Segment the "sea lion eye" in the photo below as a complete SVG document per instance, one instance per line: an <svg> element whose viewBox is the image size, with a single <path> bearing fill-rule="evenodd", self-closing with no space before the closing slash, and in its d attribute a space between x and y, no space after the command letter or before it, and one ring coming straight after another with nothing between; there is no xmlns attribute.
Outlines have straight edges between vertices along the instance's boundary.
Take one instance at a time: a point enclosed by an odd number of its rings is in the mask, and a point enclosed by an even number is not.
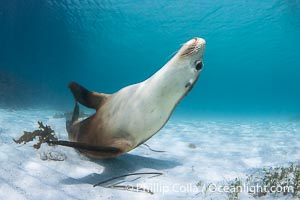
<svg viewBox="0 0 300 200"><path fill-rule="evenodd" d="M203 67L203 62L201 61L196 61L196 66L195 67L197 71L201 70Z"/></svg>

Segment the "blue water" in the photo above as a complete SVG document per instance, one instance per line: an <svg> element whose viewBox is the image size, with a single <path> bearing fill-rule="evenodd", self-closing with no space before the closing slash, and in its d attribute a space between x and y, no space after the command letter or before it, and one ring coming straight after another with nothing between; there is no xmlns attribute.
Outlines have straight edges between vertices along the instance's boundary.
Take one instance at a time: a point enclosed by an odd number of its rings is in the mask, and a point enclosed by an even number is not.
<svg viewBox="0 0 300 200"><path fill-rule="evenodd" d="M166 63L181 44L196 36L206 38L207 44L204 61L205 67L197 84L192 91L177 108L176 112L183 113L212 114L217 113L238 114L281 114L296 115L300 114L300 39L300 0L272 0L262 1L239 0L206 1L194 0L189 1L153 0L132 1L128 0L90 0L86 1L72 0L0 0L0 84L0 106L5 107L33 107L38 105L71 108L73 103L73 99L67 88L67 82L76 81L90 89L108 93L112 93L123 87L146 79Z"/></svg>

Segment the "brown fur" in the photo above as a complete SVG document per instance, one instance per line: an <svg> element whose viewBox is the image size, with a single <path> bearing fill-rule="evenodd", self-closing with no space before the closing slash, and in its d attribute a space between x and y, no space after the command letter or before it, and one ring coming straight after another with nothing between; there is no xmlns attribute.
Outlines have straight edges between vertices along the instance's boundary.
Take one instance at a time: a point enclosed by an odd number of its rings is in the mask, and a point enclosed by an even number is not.
<svg viewBox="0 0 300 200"><path fill-rule="evenodd" d="M133 147L131 140L128 135L122 133L118 133L119 137L114 137L108 129L106 128L105 123L101 114L101 107L104 106L107 101L110 97L110 95L103 94L89 91L83 87L76 83L70 83L69 86L76 100L88 107L96 109L96 113L82 121L78 121L78 119L76 119L72 122L67 123L67 128L69 140L73 142L77 142L87 144L93 146L108 147L112 147L116 148L120 150L119 152L111 152L111 153L95 151L79 150L83 153L91 157L96 158L107 158L116 157L132 149ZM75 106L73 117L77 115L76 112L79 112L78 107Z"/></svg>

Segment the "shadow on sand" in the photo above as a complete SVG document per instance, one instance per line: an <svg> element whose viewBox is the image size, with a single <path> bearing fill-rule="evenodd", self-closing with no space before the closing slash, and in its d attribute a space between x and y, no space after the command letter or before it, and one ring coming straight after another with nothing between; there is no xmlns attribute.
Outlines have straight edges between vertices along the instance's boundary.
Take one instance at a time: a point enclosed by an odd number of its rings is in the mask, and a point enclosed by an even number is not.
<svg viewBox="0 0 300 200"><path fill-rule="evenodd" d="M94 162L104 167L104 170L102 174L93 173L79 179L69 178L62 180L62 184L72 185L73 184L81 184L85 183L93 185L99 182L113 177L130 173L135 173L141 169L145 168L145 172L160 172L160 170L169 169L178 166L182 165L181 163L173 161L157 159L130 154L126 154L117 158L111 159L107 159L99 160L91 159L91 162ZM108 183L112 184L120 181L120 179L113 181Z"/></svg>

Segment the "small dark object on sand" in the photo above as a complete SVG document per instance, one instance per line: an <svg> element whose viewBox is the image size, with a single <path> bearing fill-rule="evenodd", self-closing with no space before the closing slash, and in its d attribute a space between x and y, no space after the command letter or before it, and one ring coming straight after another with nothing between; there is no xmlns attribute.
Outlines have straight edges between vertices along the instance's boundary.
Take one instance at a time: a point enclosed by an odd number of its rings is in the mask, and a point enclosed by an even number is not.
<svg viewBox="0 0 300 200"><path fill-rule="evenodd" d="M196 149L196 145L192 143L191 143L187 146L192 149Z"/></svg>

